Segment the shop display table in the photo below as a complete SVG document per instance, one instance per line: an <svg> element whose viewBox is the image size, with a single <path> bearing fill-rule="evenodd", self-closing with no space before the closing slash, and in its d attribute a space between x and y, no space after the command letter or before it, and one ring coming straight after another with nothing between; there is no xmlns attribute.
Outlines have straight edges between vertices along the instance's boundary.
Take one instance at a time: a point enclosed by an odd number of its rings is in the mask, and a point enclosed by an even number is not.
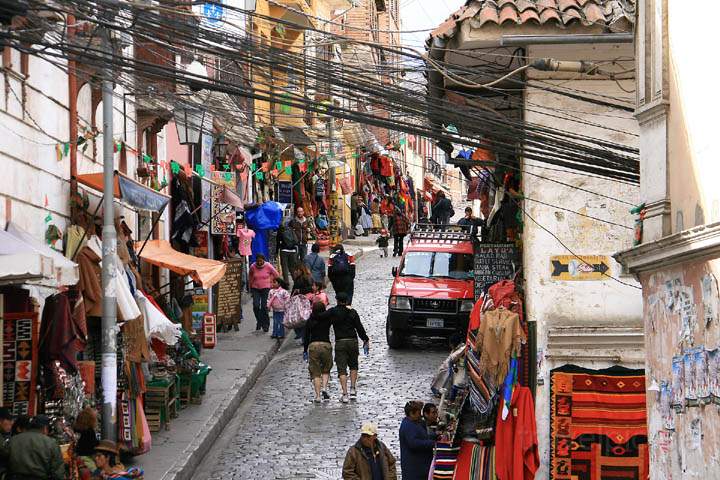
<svg viewBox="0 0 720 480"><path fill-rule="evenodd" d="M161 379L156 379L147 383L145 395L145 400L144 407L146 416L150 431L155 432L160 431L164 426L167 431L170 427L170 420L177 417L178 405L178 387L177 376Z"/></svg>

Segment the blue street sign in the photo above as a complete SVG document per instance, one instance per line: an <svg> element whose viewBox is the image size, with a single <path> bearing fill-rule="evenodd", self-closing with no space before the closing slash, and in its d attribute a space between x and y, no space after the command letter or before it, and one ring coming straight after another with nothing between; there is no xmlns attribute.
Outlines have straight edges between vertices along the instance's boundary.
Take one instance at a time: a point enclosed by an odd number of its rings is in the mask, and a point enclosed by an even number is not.
<svg viewBox="0 0 720 480"><path fill-rule="evenodd" d="M204 20L213 25L219 23L223 18L224 14L224 10L223 6L218 3L205 3L203 6L203 14Z"/></svg>

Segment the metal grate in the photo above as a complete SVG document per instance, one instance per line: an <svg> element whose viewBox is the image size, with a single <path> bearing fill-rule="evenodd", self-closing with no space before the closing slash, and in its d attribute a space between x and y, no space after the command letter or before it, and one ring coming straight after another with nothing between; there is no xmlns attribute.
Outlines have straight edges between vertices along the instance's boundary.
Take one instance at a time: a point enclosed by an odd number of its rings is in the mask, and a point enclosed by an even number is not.
<svg viewBox="0 0 720 480"><path fill-rule="evenodd" d="M414 311L454 313L457 309L457 300L439 299L416 298L414 301Z"/></svg>

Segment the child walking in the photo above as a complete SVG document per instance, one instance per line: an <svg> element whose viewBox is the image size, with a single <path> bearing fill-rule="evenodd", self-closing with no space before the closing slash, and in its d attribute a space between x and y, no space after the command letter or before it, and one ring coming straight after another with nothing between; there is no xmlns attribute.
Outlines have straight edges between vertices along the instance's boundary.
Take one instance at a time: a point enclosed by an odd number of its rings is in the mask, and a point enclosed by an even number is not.
<svg viewBox="0 0 720 480"><path fill-rule="evenodd" d="M325 283L320 281L314 281L313 284L313 293L308 294L308 298L313 306L317 302L321 302L327 307L329 304L329 300L327 295L324 290L325 290Z"/></svg>
<svg viewBox="0 0 720 480"><path fill-rule="evenodd" d="M268 309L273 311L273 329L271 338L282 340L285 336L285 331L283 323L286 305L290 297L290 294L288 290L288 284L280 277L276 277L272 283L272 288L268 295Z"/></svg>
<svg viewBox="0 0 720 480"><path fill-rule="evenodd" d="M381 250L381 257L388 257L389 235L388 231L383 228L380 233L380 234L376 240L376 242Z"/></svg>

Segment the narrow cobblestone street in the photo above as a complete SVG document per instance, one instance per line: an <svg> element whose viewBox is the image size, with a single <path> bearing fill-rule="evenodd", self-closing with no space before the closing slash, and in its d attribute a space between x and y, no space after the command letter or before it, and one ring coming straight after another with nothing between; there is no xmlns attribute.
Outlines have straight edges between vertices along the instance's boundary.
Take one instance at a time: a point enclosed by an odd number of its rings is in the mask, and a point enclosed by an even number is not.
<svg viewBox="0 0 720 480"><path fill-rule="evenodd" d="M391 283L391 266L398 264L395 258L379 258L376 250L366 254L358 263L354 302L371 339L370 357L361 357L358 401L345 405L338 401L340 389L334 369L331 378L330 393L333 399L317 407L311 403L311 387L306 365L302 358L302 350L292 339L286 343L261 377L232 422L227 427L193 478L232 479L337 479L341 477L341 467L347 448L357 440L361 423L366 420L375 421L379 427L379 437L399 459L398 428L404 415L402 409L408 399L430 400L429 383L435 370L447 353L443 342L416 342L404 350L392 351L386 346L384 329L388 294Z"/></svg>

